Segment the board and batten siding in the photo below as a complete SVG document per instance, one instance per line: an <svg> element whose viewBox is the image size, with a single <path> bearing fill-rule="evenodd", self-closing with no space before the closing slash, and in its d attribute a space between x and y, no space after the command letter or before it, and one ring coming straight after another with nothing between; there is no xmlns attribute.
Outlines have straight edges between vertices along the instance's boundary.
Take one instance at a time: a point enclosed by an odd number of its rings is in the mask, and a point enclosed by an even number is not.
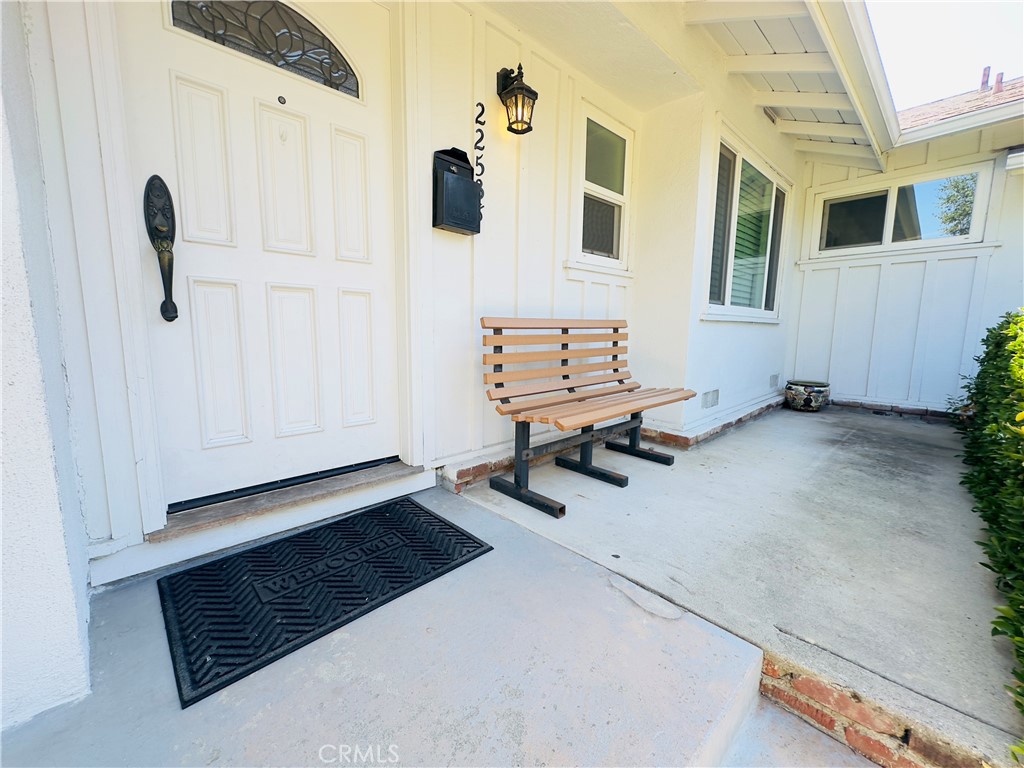
<svg viewBox="0 0 1024 768"><path fill-rule="evenodd" d="M1024 176L1005 174L1006 130L993 129L893 150L887 160L887 171L867 178L864 172L816 164L807 198L807 235L800 267L800 310L791 375L796 378L829 381L834 400L945 411L950 398L958 395L964 377L974 372L984 330L998 321L1001 315L1024 304L1021 220L1021 189ZM900 251L895 249L856 256L818 256L812 240L823 196L839 196L877 181L879 189L895 182L912 183L925 174L980 163L992 165L991 190L978 189L979 203L986 205L983 239L978 243Z"/></svg>
<svg viewBox="0 0 1024 768"><path fill-rule="evenodd" d="M579 251L579 220L582 209L582 162L585 151L585 110L596 109L636 131L639 121L634 111L520 33L509 22L479 8L446 3L416 5L417 77L431 84L429 98L421 101L411 119L420 125L422 175L416 179L421 206L410 227L423 271L422 321L429 330L424 357L424 452L427 463L436 467L512 441L511 421L498 415L484 395L480 316L629 318L632 276L573 268L565 264ZM485 104L482 183L485 191L481 233L470 237L430 228L430 176L426 159L433 150L457 147L474 155L476 103ZM531 134L512 135L495 90L495 72L522 62L526 81L540 93Z"/></svg>

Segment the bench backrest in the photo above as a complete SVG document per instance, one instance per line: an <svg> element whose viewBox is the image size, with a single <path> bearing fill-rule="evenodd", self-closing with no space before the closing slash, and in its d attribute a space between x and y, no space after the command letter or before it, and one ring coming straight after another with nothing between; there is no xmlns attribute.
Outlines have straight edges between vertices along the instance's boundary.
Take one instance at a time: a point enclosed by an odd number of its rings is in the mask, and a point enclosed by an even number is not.
<svg viewBox="0 0 1024 768"><path fill-rule="evenodd" d="M494 386L486 392L489 400L500 401L496 410L503 415L517 414L532 408L574 402L637 389L640 385L631 381L626 358L627 324L624 320L554 319L483 317L481 327L492 332L483 336L484 347L491 349L483 355L484 366L493 366L493 371L484 375L484 383Z"/></svg>

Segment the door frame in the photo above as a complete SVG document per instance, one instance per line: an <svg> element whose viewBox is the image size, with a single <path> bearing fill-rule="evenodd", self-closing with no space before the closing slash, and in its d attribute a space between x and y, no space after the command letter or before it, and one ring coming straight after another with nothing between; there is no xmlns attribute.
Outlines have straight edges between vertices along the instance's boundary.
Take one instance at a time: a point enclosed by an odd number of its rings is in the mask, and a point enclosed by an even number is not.
<svg viewBox="0 0 1024 768"><path fill-rule="evenodd" d="M145 534L165 527L167 515L162 480L150 346L145 322L160 282L154 256L138 252L138 202L135 198L127 152L127 125L113 4L79 0L75 3L48 4L40 12L46 15L64 146L42 141L44 153L64 165L74 231L71 244L82 284L58 285L58 293L80 290L87 323L65 325L64 346L90 349L90 370L79 372L93 381L95 418L103 453L103 480L107 489L123 489L120 504L108 492L107 505L111 531L110 540L90 545L90 557L108 554L144 540ZM396 349L399 385L399 456L412 466L423 464L422 399L414 382L422 380L421 337L417 308L422 295L409 259L410 186L407 174L406 64L400 47L406 38L402 8L396 3L379 3L390 15L392 87L392 136L394 163ZM116 337L125 379L110 387L112 371L96 367L95 348ZM101 271L109 267L112 277L104 283L84 279L88 269ZM91 251L105 256L105 262L89 266L86 257ZM88 400L77 400L72 392L72 407L92 407ZM103 200L96 193L96 175L102 176ZM309 16L306 3L289 1ZM113 413L124 415L108 425Z"/></svg>

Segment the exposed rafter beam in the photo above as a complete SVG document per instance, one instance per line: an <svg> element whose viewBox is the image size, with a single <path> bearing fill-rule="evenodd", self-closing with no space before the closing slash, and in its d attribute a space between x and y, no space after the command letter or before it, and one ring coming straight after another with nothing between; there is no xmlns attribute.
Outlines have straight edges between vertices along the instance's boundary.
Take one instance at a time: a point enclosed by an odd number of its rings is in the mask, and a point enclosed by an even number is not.
<svg viewBox="0 0 1024 768"><path fill-rule="evenodd" d="M756 91L753 95L753 104L764 107L823 109L849 110L853 107L847 94L788 92L774 92Z"/></svg>
<svg viewBox="0 0 1024 768"><path fill-rule="evenodd" d="M796 140L793 147L797 151L835 156L876 160L876 156L872 148L867 146L830 142L806 140Z"/></svg>
<svg viewBox="0 0 1024 768"><path fill-rule="evenodd" d="M807 161L823 163L844 167L860 168L866 170L878 172L883 170L881 162L875 157L855 157L823 154L817 153L809 152L803 154L803 158Z"/></svg>
<svg viewBox="0 0 1024 768"><path fill-rule="evenodd" d="M728 56L726 60L726 70L731 73L830 73L835 72L835 67L829 55L824 52L808 53L777 54L757 55L738 55Z"/></svg>
<svg viewBox="0 0 1024 768"><path fill-rule="evenodd" d="M706 24L735 21L799 17L807 15L807 9L804 2L717 2L706 0L702 2L686 2L684 6L684 18L687 24Z"/></svg>
<svg viewBox="0 0 1024 768"><path fill-rule="evenodd" d="M810 122L779 119L776 124L777 129L782 133L787 134L806 135L820 137L845 138L867 140L867 135L862 125L853 124Z"/></svg>

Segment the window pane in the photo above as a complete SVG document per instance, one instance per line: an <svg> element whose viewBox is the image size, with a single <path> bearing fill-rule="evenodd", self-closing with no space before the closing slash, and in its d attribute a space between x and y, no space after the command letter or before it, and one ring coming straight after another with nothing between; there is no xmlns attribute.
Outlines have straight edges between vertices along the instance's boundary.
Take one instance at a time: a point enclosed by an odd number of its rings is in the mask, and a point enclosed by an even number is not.
<svg viewBox="0 0 1024 768"><path fill-rule="evenodd" d="M613 204L585 194L584 199L583 224L583 251L587 253L617 259L618 251L620 206Z"/></svg>
<svg viewBox="0 0 1024 768"><path fill-rule="evenodd" d="M709 302L720 305L725 303L725 273L728 245L729 226L731 219L731 209L735 155L723 145L720 150L714 224Z"/></svg>
<svg viewBox="0 0 1024 768"><path fill-rule="evenodd" d="M736 229L730 305L762 309L769 230L774 188L774 184L745 160L741 164L739 199L737 213Z"/></svg>
<svg viewBox="0 0 1024 768"><path fill-rule="evenodd" d="M860 245L875 245L882 244L888 193L884 191L855 197L826 201L825 206L821 245L822 249L849 247Z"/></svg>
<svg viewBox="0 0 1024 768"><path fill-rule="evenodd" d="M778 277L778 268L780 253L781 238L784 218L785 194L780 190L776 190L774 210L772 220L772 229L771 244L769 253L768 274L766 285L766 294L764 308L769 311L775 311L776 285Z"/></svg>
<svg viewBox="0 0 1024 768"><path fill-rule="evenodd" d="M596 184L620 195L624 193L624 183L626 140L592 120L587 119L587 140L585 170L586 181Z"/></svg>
<svg viewBox="0 0 1024 768"><path fill-rule="evenodd" d="M900 187L898 191L892 241L899 242L966 235L970 233L970 226L973 213L977 174L969 174Z"/></svg>

